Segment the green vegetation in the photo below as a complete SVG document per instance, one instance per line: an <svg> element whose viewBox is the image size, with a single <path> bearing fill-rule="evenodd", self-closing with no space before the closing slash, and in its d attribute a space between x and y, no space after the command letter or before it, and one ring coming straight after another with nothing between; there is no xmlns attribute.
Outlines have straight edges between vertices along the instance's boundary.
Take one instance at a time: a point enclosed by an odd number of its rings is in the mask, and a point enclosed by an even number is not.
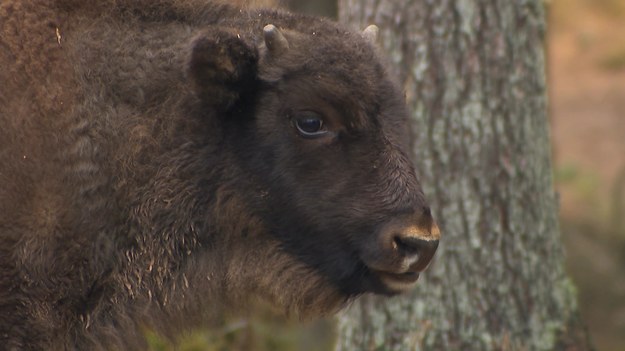
<svg viewBox="0 0 625 351"><path fill-rule="evenodd" d="M269 312L261 312L256 316L244 319L229 321L220 328L202 331L197 331L185 336L174 345L165 339L151 332L146 333L150 351L168 351L172 350L187 351L288 351L294 350L305 351L326 351L332 349L335 337L334 332L334 323L329 320L324 320L312 322L305 322L287 321Z"/></svg>

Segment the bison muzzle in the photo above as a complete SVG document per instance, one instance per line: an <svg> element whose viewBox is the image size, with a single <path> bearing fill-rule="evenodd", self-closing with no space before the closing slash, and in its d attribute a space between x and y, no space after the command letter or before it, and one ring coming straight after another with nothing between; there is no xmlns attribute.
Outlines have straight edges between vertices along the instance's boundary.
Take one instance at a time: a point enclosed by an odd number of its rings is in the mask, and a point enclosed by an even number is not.
<svg viewBox="0 0 625 351"><path fill-rule="evenodd" d="M9 350L139 349L145 347L142 332L146 327L172 337L182 329L204 324L252 299L266 300L289 315L315 316L333 313L362 293L396 294L410 289L436 252L440 233L425 200L410 157L408 116L400 87L389 74L375 44L376 27L357 33L328 20L273 10L243 9L222 3L197 0L8 0L0 2L0 345Z"/></svg>

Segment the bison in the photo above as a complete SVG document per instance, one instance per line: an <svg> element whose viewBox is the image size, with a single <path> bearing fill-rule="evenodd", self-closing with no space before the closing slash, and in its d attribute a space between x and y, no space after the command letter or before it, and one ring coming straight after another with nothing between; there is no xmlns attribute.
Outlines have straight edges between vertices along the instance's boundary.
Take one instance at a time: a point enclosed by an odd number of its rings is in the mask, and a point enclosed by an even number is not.
<svg viewBox="0 0 625 351"><path fill-rule="evenodd" d="M374 45L375 26L358 33L331 21L277 10L241 8L212 0L4 0L0 2L0 345L9 350L53 350L140 349L146 346L141 333L146 327L168 336L210 320L253 299L263 300L288 314L309 317L331 314L362 293L393 295L408 290L433 258L440 234L426 202L409 155L409 131L403 94Z"/></svg>

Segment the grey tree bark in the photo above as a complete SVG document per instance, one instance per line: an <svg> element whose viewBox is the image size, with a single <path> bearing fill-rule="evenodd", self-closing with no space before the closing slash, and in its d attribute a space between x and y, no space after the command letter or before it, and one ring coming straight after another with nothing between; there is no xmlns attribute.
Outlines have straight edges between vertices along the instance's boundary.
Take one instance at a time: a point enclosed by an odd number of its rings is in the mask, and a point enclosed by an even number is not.
<svg viewBox="0 0 625 351"><path fill-rule="evenodd" d="M442 241L435 261L421 279L413 295L387 300L365 296L340 317L338 350L589 350L589 342L578 318L575 289L565 273L557 216L557 202L553 187L547 113L544 43L546 29L544 3L540 0L494 1L489 0L339 0L339 19L358 28L374 23L380 27L380 44L398 71L405 88L407 102L413 112L414 155L424 188L443 233Z"/></svg>

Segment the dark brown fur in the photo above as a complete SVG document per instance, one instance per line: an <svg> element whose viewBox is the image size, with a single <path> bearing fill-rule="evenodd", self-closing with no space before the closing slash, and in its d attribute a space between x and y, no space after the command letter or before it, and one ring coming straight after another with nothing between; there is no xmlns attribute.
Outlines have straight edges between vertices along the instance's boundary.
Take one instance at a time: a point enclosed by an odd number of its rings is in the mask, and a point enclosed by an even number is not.
<svg viewBox="0 0 625 351"><path fill-rule="evenodd" d="M406 117L399 90L388 78L371 43L360 36L330 21L267 10L249 10L198 0L99 0L0 0L0 345L3 349L88 350L104 348L137 349L144 347L142 328L152 328L173 338L183 328L201 324L252 297L264 299L286 312L310 316L333 313L353 297L365 292L392 293L374 276L359 257L375 262L375 267L396 264L396 259L376 254L375 234L391 218L418 211L421 227L433 228L421 191L406 153ZM298 136L288 117L295 106L319 109L341 132L332 141L305 140ZM263 44L262 27L270 22L283 30L291 45L287 55L270 59Z"/></svg>

